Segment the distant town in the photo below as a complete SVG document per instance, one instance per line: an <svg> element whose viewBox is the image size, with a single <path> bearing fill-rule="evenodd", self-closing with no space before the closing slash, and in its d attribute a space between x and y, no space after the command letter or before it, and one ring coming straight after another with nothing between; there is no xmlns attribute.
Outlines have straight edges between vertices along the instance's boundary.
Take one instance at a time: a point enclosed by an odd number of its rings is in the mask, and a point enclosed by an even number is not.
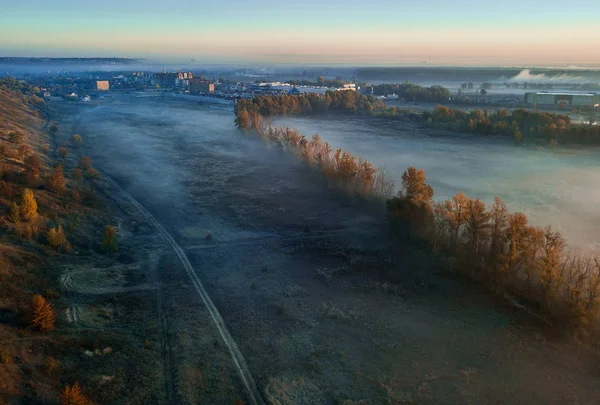
<svg viewBox="0 0 600 405"><path fill-rule="evenodd" d="M233 105L237 99L246 99L263 95L296 95L304 93L324 94L328 91L357 91L392 104L415 99L406 99L398 94L397 85L359 83L354 78L328 77L319 76L314 80L274 80L270 76L260 77L230 75L225 78L210 77L190 71L164 69L158 72L146 71L137 71L74 73L53 74L25 77L29 82L38 86L44 98L50 101L75 101L85 103L90 103L113 92L126 93L139 97L157 97L165 95L197 101L201 103ZM580 87L561 86L560 90L554 91L552 83L520 83L516 82L494 83L484 81L480 83L469 82L459 83L450 91L443 88L442 96L430 101L446 103L471 104L510 107L528 106L554 109L597 109L600 104L600 94ZM106 60L102 63L113 63L126 64L135 60Z"/></svg>

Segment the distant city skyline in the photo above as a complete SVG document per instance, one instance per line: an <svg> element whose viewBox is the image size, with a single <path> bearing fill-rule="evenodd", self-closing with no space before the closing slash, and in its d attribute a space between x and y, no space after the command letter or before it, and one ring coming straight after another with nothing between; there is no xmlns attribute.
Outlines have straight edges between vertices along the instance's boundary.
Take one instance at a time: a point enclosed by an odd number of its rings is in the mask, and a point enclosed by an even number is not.
<svg viewBox="0 0 600 405"><path fill-rule="evenodd" d="M353 0L307 0L292 3L270 0L224 0L217 2L182 0L173 3L162 0L100 0L92 3L72 0L33 0L17 3L0 0L0 56L91 57L140 57L154 59L194 59L211 63L384 64L416 64L537 66L558 65L600 65L600 24L596 23L600 12L600 2L593 0L574 0L567 3L549 0L542 5L530 0L509 0L493 3L468 0L413 2L378 0L368 2Z"/></svg>

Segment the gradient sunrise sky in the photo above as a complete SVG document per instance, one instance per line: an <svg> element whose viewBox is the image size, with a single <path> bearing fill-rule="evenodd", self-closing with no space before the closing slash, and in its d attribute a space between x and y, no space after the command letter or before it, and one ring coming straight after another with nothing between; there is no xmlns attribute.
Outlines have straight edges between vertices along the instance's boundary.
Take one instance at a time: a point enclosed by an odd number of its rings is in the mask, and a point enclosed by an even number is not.
<svg viewBox="0 0 600 405"><path fill-rule="evenodd" d="M18 1L0 0L0 56L123 56L157 58L192 58L209 62L338 63L416 63L425 62L442 64L497 65L600 64L600 0L545 1L519 0L485 1L449 0L300 0L296 1L254 0L174 0L40 0Z"/></svg>

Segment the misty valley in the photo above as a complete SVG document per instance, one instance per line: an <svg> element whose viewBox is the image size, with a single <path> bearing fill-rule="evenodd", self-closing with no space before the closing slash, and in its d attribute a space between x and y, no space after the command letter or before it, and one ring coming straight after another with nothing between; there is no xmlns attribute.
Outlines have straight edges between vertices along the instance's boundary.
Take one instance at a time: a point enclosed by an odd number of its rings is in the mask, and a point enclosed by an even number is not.
<svg viewBox="0 0 600 405"><path fill-rule="evenodd" d="M155 67L134 59L109 59L101 70L87 71L97 60L44 59L35 63L9 57L7 70L22 78L0 79L0 404L203 404L214 405L596 404L600 395L600 263L596 258L600 251L600 134L595 93L586 93L600 78L596 70L497 68L344 68L305 67L302 72L280 66L269 72L211 66L219 80L177 70L148 73ZM45 73L46 67L80 73Z"/></svg>

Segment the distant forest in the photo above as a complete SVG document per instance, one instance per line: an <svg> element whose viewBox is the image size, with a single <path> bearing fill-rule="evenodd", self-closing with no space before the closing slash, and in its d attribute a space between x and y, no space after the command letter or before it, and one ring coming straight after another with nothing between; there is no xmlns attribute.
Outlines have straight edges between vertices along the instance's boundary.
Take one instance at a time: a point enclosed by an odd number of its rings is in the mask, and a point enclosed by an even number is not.
<svg viewBox="0 0 600 405"><path fill-rule="evenodd" d="M143 59L121 58L62 58L40 57L0 57L0 64L78 64L131 64L138 63Z"/></svg>

